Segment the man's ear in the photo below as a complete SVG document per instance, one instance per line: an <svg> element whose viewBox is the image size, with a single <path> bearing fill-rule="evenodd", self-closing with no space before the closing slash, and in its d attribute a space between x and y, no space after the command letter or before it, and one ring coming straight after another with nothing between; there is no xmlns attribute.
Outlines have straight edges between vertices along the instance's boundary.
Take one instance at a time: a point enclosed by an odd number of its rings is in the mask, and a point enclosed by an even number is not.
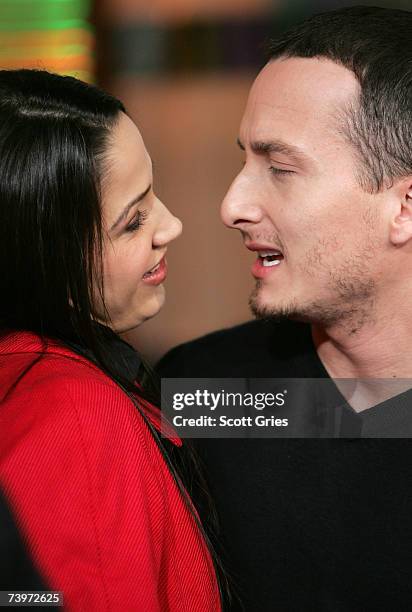
<svg viewBox="0 0 412 612"><path fill-rule="evenodd" d="M398 208L395 215L391 220L390 235L391 242L396 246L402 246L412 239L412 176L407 179L404 179L398 184L396 188L398 203Z"/></svg>

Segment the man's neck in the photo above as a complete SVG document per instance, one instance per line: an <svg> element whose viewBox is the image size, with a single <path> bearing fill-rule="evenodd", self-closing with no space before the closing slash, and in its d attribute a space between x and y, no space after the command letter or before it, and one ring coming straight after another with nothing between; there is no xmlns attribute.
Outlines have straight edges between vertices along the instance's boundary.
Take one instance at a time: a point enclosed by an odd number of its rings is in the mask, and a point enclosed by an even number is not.
<svg viewBox="0 0 412 612"><path fill-rule="evenodd" d="M350 333L342 326L326 328L312 324L312 336L318 355L326 370L333 379L357 379L355 387L349 391L348 382L336 380L336 383L341 392L356 411L361 411L369 408L412 387L412 331L406 321L388 322L381 321L380 325L376 322L366 325L355 333Z"/></svg>
<svg viewBox="0 0 412 612"><path fill-rule="evenodd" d="M382 320L368 323L353 333L349 332L347 327L337 325L326 328L316 324L312 324L312 335L318 355L324 366L332 378L412 378L412 327L408 321L398 320Z"/></svg>

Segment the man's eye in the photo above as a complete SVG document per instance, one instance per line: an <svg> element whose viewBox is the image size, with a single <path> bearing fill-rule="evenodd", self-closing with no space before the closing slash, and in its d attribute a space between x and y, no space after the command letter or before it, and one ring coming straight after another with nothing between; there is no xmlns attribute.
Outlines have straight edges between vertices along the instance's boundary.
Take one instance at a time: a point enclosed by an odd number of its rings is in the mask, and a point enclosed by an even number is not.
<svg viewBox="0 0 412 612"><path fill-rule="evenodd" d="M294 172L289 170L282 169L271 166L270 165L269 170L270 172L275 175L281 175L294 174Z"/></svg>
<svg viewBox="0 0 412 612"><path fill-rule="evenodd" d="M126 226L125 231L128 232L132 232L136 231L142 226L144 222L147 217L147 210L143 210L138 212L135 218L130 224Z"/></svg>

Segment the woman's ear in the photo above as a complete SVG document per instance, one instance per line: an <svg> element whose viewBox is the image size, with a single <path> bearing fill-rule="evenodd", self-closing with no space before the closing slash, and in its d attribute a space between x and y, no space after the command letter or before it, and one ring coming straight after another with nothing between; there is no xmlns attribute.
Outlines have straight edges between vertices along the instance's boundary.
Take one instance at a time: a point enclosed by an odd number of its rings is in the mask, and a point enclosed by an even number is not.
<svg viewBox="0 0 412 612"><path fill-rule="evenodd" d="M402 246L412 239L412 176L407 179L403 179L398 185L396 190L398 193L398 207L395 216L391 219L390 238L391 242L396 246Z"/></svg>

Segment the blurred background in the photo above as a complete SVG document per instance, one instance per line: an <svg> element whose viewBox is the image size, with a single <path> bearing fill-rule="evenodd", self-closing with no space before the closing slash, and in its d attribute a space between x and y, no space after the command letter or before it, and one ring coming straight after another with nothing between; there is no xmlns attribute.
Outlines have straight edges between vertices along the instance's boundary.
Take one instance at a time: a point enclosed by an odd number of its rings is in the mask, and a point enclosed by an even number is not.
<svg viewBox="0 0 412 612"><path fill-rule="evenodd" d="M249 269L254 256L243 248L239 234L224 228L219 219L219 206L229 185L241 166L241 155L236 145L239 125L249 89L264 60L264 43L271 36L312 14L356 4L412 9L412 0L369 1L348 2L337 0L94 0L0 0L0 64L2 68L40 67L98 84L120 98L139 127L155 164L155 189L162 200L184 222L183 236L169 247L169 275L167 281L167 303L161 313L129 336L128 340L153 362L174 345L216 329L233 325L252 318L246 305L253 284Z"/></svg>

